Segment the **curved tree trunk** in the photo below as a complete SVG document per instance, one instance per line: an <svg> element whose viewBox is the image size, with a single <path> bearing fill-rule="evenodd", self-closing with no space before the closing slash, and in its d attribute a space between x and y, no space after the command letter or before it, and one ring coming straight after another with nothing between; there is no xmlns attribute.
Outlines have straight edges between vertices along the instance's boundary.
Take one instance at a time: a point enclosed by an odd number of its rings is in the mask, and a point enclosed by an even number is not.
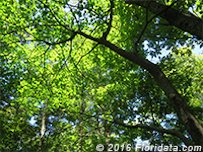
<svg viewBox="0 0 203 152"><path fill-rule="evenodd" d="M137 5L148 9L150 11L156 14L160 14L158 15L163 18L169 22L169 24L174 26L182 30L198 37L198 38L203 40L203 20L195 16L190 13L183 13L177 10L170 7L171 6L166 6L151 0L126 0L126 3L131 4Z"/></svg>
<svg viewBox="0 0 203 152"><path fill-rule="evenodd" d="M145 61L145 59L144 58L141 62L145 63L141 66L144 68L152 75L157 83L163 91L164 91L170 102L173 106L179 118L183 123L186 127L194 142L199 145L203 145L203 129L202 124L199 123L189 110L189 109L184 99L176 90L165 75L157 65L152 63L149 61Z"/></svg>
<svg viewBox="0 0 203 152"><path fill-rule="evenodd" d="M80 31L76 32L76 33L105 46L121 56L138 65L145 69L152 75L159 86L165 93L168 98L170 102L173 106L178 116L178 117L186 127L187 130L191 136L193 140L196 145L202 145L203 147L203 127L201 123L197 121L197 120L190 111L183 97L178 93L174 87L170 82L166 76L159 67L159 66L140 56L134 53L127 52L121 48L120 48L108 41L102 38L95 38Z"/></svg>

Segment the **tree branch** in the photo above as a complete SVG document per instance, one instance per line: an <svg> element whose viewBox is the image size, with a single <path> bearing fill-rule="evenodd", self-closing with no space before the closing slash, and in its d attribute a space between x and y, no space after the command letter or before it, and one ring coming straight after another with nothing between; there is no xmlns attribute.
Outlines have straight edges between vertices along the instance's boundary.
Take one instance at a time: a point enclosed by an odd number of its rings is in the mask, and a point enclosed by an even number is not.
<svg viewBox="0 0 203 152"><path fill-rule="evenodd" d="M153 16L148 20L148 7L146 7L146 22L141 32L138 37L137 42L136 40L135 45L137 46L142 37L148 26L153 20L154 19L164 12L175 4L175 2L174 2L169 6L167 7L163 10L162 10ZM150 5L150 3L147 4ZM136 48L138 47L134 47Z"/></svg>
<svg viewBox="0 0 203 152"><path fill-rule="evenodd" d="M193 115L190 111L184 99L177 91L163 72L158 65L157 65L142 57L135 53L129 52L126 51L121 48L118 47L105 39L92 37L91 35L88 35L81 31L76 31L77 34L84 36L84 37L99 43L107 47L116 53L134 63L140 66L148 71L154 78L156 82L159 86L165 93L176 112L179 118L186 127L189 133L192 137L196 144L198 144L203 145L203 127Z"/></svg>
<svg viewBox="0 0 203 152"><path fill-rule="evenodd" d="M74 112L69 110L68 112L73 115L78 114L82 116L88 118L85 120L89 120L89 118L93 118L102 120L103 121L108 121L110 123L114 124L127 128L131 129L135 129L139 128L144 129L150 131L156 131L160 133L167 134L174 136L178 138L188 146L193 145L192 141L187 138L179 132L177 130L173 129L165 129L161 127L151 126L146 125L142 124L129 125L129 124L124 123L119 120L107 120L98 116L94 115L95 116L84 113L78 112Z"/></svg>
<svg viewBox="0 0 203 152"><path fill-rule="evenodd" d="M84 57L91 53L99 44L97 42L97 44L93 46L91 50L86 53L87 54L82 55L76 64L77 66L79 64L83 57Z"/></svg>
<svg viewBox="0 0 203 152"><path fill-rule="evenodd" d="M142 7L147 8L152 12L156 14L157 14L162 11L159 16L167 20L171 25L175 26L180 29L198 37L199 39L203 40L203 20L190 13L183 13L175 9L171 8L170 7L156 2L157 1L153 1L143 0L144 1L138 0L126 0L127 5L128 4L132 4L137 5ZM164 9L166 11L163 11Z"/></svg>
<svg viewBox="0 0 203 152"><path fill-rule="evenodd" d="M103 34L103 38L106 39L111 29L112 25L113 15L114 1L112 0L110 0L110 19L107 25L108 26L106 30Z"/></svg>
<svg viewBox="0 0 203 152"><path fill-rule="evenodd" d="M56 21L56 22L67 30L76 34L78 34L86 38L96 42L105 46L113 51L119 55L136 64L140 66L145 69L152 75L159 86L165 93L176 112L179 118L186 127L187 130L196 144L203 145L203 127L193 115L190 111L187 104L186 103L184 98L180 95L160 68L159 66L142 57L135 53L129 52L126 51L113 44L102 37L103 38L96 38L81 31L82 30L75 31L68 26L61 22L51 9L50 10L51 12ZM181 18L182 17L183 17L183 21L188 21L192 22L194 18L193 16L191 21L191 16L187 16L174 9L170 8L169 8L163 13L159 15L163 17L164 17L170 21L171 21L171 25L175 25L176 27L176 20L173 19L177 16L179 16L177 18L182 21ZM152 11L154 10L156 14L157 13L162 11L168 7L157 3L153 1L150 1L150 5L148 5L149 1L142 1L132 0L128 0L128 2L132 2L134 3L136 2L146 4L142 7L148 7L148 9ZM194 28L196 32L201 32L201 27L199 31L197 29L203 25L201 23L200 26L195 21L195 26L197 26L197 28ZM180 24L177 24L177 28L180 25ZM182 29L187 32L187 27L186 30ZM201 22L202 23L202 20L200 20ZM187 24L191 25L190 23ZM193 28L192 31L194 31ZM198 22L199 24L199 19ZM195 20L196 21L196 17Z"/></svg>
<svg viewBox="0 0 203 152"><path fill-rule="evenodd" d="M35 39L33 40L28 40L31 41L42 42L48 45L54 45L63 44L69 41L72 41L76 35L74 32L68 39L55 42L47 42L49 41L39 39L33 36Z"/></svg>
<svg viewBox="0 0 203 152"><path fill-rule="evenodd" d="M129 124L122 123L118 121L115 121L115 123L124 127L131 129L135 129L139 128L151 131L156 131L160 133L167 134L169 134L178 138L186 144L184 145L190 146L188 145L193 145L193 143L187 138L179 132L177 130L173 129L165 129L161 127L151 126L146 125L142 124L129 125Z"/></svg>

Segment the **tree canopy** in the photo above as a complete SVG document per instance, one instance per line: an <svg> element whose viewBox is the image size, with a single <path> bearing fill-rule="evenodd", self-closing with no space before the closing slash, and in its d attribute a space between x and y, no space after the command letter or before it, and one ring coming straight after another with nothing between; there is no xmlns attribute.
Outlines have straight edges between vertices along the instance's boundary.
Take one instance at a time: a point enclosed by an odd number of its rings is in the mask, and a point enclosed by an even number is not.
<svg viewBox="0 0 203 152"><path fill-rule="evenodd" d="M153 145L170 144L179 146L186 145L198 145L203 146L203 69L203 55L195 54L193 50L197 45L201 50L203 46L203 2L199 0L188 0L184 1L170 0L151 1L139 0L38 0L7 0L0 2L0 98L0 151L29 151L38 152L53 151L70 152L74 151L85 152L95 152L96 145L103 144L107 149L110 144L130 144L130 149L125 149L125 151L134 151L135 147L139 140L146 141ZM120 146L117 151L124 151Z"/></svg>

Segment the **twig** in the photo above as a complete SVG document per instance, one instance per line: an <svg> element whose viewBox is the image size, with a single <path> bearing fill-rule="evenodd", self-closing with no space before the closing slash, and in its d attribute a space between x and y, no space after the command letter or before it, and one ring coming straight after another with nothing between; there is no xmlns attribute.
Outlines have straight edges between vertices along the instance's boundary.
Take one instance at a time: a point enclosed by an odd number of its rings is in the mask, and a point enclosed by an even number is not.
<svg viewBox="0 0 203 152"><path fill-rule="evenodd" d="M76 65L78 65L82 59L83 58L92 52L99 44L98 42L97 44L92 47L92 49L85 54L81 56Z"/></svg>
<svg viewBox="0 0 203 152"><path fill-rule="evenodd" d="M110 19L108 23L107 22L107 26L108 26L106 30L103 34L102 38L106 39L110 31L112 26L113 14L114 3L113 0L110 0Z"/></svg>

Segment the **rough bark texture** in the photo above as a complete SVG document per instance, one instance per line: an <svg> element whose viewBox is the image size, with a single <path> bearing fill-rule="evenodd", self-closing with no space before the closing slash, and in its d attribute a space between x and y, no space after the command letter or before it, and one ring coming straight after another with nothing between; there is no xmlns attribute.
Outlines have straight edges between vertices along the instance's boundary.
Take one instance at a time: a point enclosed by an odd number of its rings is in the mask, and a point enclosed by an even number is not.
<svg viewBox="0 0 203 152"><path fill-rule="evenodd" d="M203 20L195 16L190 13L183 13L179 11L168 6L163 5L158 3L154 1L144 0L126 0L126 3L131 4L138 5L142 7L146 8L150 11L156 14L159 14L159 16L165 19L169 22L169 24L177 27L184 31L189 33L198 37L198 38L203 40Z"/></svg>
<svg viewBox="0 0 203 152"><path fill-rule="evenodd" d="M80 31L76 33L79 34L87 38L97 42L100 44L104 45L116 53L134 63L140 66L148 71L154 78L157 83L163 91L164 91L170 102L173 106L179 118L186 127L187 130L191 136L195 144L203 146L203 127L192 114L189 110L189 109L183 97L179 94L159 67L159 66L140 56L136 54L127 52L108 41L104 39L95 38Z"/></svg>

